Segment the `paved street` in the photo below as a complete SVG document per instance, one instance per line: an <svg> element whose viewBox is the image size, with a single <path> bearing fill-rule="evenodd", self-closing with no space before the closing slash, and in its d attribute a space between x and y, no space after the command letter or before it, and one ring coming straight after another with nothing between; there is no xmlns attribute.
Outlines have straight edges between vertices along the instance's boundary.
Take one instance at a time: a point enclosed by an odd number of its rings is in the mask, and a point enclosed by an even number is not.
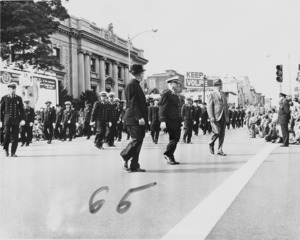
<svg viewBox="0 0 300 240"><path fill-rule="evenodd" d="M245 129L227 130L224 149L228 156L224 157L209 154L207 145L210 135L193 136L192 144L179 143L175 158L182 164L173 166L167 165L162 155L167 142L167 135L161 134L159 144L154 145L147 133L140 157L141 167L146 169L147 173L126 173L121 170L119 153L129 141L116 142L117 147L99 150L93 146L93 139L78 138L71 142L63 142L54 141L50 146L44 142L34 142L30 147L18 147L18 158L4 157L3 151L1 157L0 209L1 213L0 226L1 238L77 238L120 239L124 238L137 239L173 239L170 234L177 231L184 222L190 226L195 225L198 229L190 230L181 229L181 235L177 235L177 239L202 239L196 235L198 231L208 239L296 239L300 234L299 228L300 224L299 209L300 194L296 189L300 179L299 168L300 163L297 157L300 152L300 147L280 148L278 144L267 143L262 139L251 139ZM237 197L227 191L228 195L234 196L228 203L228 208L224 207L224 216L218 206L225 198L218 199L210 205L217 213L210 211L203 216L198 211L205 202L232 177L244 176L241 171L247 172L254 160L256 165L253 169L254 176L249 174L250 181L242 179L241 191L237 190ZM128 201L132 204L122 213L117 206L128 190L147 185L156 182L144 190L134 191L123 201ZM94 194L93 204L102 199L105 201L100 210L95 210L93 214L89 212L89 201L94 192L101 187L107 188ZM209 227L201 224L210 218L210 214L216 216ZM256 156L260 152L266 156L257 161ZM205 219L198 222L198 217ZM205 233L202 229L208 229Z"/></svg>

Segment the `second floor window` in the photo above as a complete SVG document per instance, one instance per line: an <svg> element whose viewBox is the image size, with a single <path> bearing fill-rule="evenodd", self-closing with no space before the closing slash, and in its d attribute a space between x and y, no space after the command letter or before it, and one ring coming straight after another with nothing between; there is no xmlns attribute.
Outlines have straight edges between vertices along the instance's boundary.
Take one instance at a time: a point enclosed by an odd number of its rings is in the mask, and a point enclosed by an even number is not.
<svg viewBox="0 0 300 240"><path fill-rule="evenodd" d="M122 75L121 72L122 74L121 70L122 70L120 66L118 66L118 79L122 79Z"/></svg>
<svg viewBox="0 0 300 240"><path fill-rule="evenodd" d="M95 59L92 58L91 61L91 71L94 72L96 71L95 66Z"/></svg>
<svg viewBox="0 0 300 240"><path fill-rule="evenodd" d="M57 56L56 57L60 63L60 49L58 48L53 48L53 56Z"/></svg>

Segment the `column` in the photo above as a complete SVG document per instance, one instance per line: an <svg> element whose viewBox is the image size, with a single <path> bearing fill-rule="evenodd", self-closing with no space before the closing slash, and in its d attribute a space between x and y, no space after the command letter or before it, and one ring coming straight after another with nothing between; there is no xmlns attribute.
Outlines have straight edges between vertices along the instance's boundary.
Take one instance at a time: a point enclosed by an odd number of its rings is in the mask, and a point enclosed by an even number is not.
<svg viewBox="0 0 300 240"><path fill-rule="evenodd" d="M114 61L113 64L113 78L114 82L113 91L114 92L116 97L118 97L118 64L120 64L116 61Z"/></svg>
<svg viewBox="0 0 300 240"><path fill-rule="evenodd" d="M78 53L78 95L80 96L83 91L84 93L85 89L85 80L84 63L84 51L82 50L81 49Z"/></svg>
<svg viewBox="0 0 300 240"><path fill-rule="evenodd" d="M129 80L128 75L129 77L129 70L128 65L125 65L125 71L124 82L125 86L128 84Z"/></svg>
<svg viewBox="0 0 300 240"><path fill-rule="evenodd" d="M76 48L72 47L71 52L71 72L70 70L71 75L69 79L69 82L73 81L72 82L71 87L72 85L72 92L73 98L78 99L79 97L79 66L77 50Z"/></svg>
<svg viewBox="0 0 300 240"><path fill-rule="evenodd" d="M123 81L124 84L125 78L124 74L125 75L124 69L125 71L123 64L121 67L121 78Z"/></svg>
<svg viewBox="0 0 300 240"><path fill-rule="evenodd" d="M95 70L97 74L97 77L100 79L100 68L99 64L100 66L99 57L97 56L95 56ZM100 92L100 80L97 82L97 90L95 91Z"/></svg>
<svg viewBox="0 0 300 240"><path fill-rule="evenodd" d="M90 69L91 65L90 59L91 53L87 51L84 58L84 64L85 62L84 66L85 80L85 90L83 91L87 90L91 90L91 86L90 79L91 78L90 74L91 68Z"/></svg>
<svg viewBox="0 0 300 240"><path fill-rule="evenodd" d="M100 91L105 91L105 83L106 85L105 80L105 64L106 58L104 57L100 57Z"/></svg>
<svg viewBox="0 0 300 240"><path fill-rule="evenodd" d="M113 78L113 71L112 66L112 62L109 62L109 76Z"/></svg>

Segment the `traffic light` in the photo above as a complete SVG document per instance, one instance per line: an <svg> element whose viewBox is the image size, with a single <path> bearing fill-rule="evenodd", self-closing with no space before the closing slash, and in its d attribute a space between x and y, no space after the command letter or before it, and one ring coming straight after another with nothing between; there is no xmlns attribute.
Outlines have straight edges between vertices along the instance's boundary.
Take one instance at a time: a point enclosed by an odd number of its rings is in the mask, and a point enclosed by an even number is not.
<svg viewBox="0 0 300 240"><path fill-rule="evenodd" d="M283 65L277 65L276 68L277 72L276 70L276 77L277 75L276 80L278 82L282 82L283 80Z"/></svg>

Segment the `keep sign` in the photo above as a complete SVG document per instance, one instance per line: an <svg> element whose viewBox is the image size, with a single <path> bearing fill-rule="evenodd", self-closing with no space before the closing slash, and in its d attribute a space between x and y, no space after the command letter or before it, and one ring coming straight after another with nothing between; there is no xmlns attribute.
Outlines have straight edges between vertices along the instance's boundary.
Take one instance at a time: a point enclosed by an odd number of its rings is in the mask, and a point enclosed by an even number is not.
<svg viewBox="0 0 300 240"><path fill-rule="evenodd" d="M201 72L186 72L185 83L185 87L188 88L198 88L203 87L204 79L204 74Z"/></svg>

